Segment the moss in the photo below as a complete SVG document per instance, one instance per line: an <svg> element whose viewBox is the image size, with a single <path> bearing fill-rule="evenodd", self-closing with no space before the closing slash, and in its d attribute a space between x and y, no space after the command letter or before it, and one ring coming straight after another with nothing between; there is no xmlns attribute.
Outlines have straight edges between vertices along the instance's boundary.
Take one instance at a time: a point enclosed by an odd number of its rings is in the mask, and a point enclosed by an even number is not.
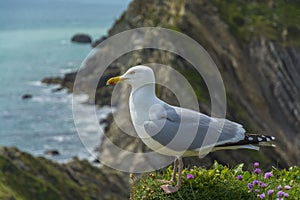
<svg viewBox="0 0 300 200"><path fill-rule="evenodd" d="M201 77L197 70L192 68L193 69L190 69L180 70L180 74L181 72L187 79L191 85L196 95L199 102L207 105L210 103L209 100L210 99L208 90L206 85L204 81Z"/></svg>
<svg viewBox="0 0 300 200"><path fill-rule="evenodd" d="M4 148L0 147L0 199L30 200L34 199L41 200L53 199L57 200L64 199L74 199L78 200L93 199L99 199L97 196L101 194L105 195L109 198L113 196L120 199L125 199L127 194L125 190L118 185L112 182L117 176L113 172L109 174L110 179L100 169L93 166L87 161L81 161L75 158L72 162L65 164L59 164L43 158L34 157L26 153L21 152L14 148ZM122 180L119 184L122 185Z"/></svg>
<svg viewBox="0 0 300 200"><path fill-rule="evenodd" d="M176 25L169 24L165 26L162 27L165 28L170 29L174 31L180 32L182 30Z"/></svg>
<svg viewBox="0 0 300 200"><path fill-rule="evenodd" d="M6 195L18 196L22 196L22 199L58 199L56 200L62 199L59 193L48 183L40 181L39 179L31 175L27 172L23 170L18 169L10 160L0 157L0 170L1 168L0 176L2 181L6 188L6 189L11 188L7 191L15 191L11 194Z"/></svg>
<svg viewBox="0 0 300 200"><path fill-rule="evenodd" d="M265 189L259 185L253 187L258 189L267 196L267 192L270 188L275 190L274 196L276 196L278 185L289 185L293 188L289 190L283 189L284 192L289 194L289 199L299 199L300 195L300 171L299 167L292 167L288 170L279 170L275 168L272 169L273 176L268 179L264 179L264 173L256 174L253 170L247 171L243 171L243 164L239 164L233 168L221 165L215 162L211 169L206 169L198 167L195 167L191 169L184 169L183 173L182 188L176 193L168 195L166 194L158 187L163 184L157 180L160 179L164 179L168 180L171 178L172 170L171 166L162 173L156 173L146 174L140 179L133 183L132 188L131 199L141 199L143 198L148 200L153 199L212 199L257 199L257 193L249 191L247 185L255 180L258 180L266 184ZM187 174L192 174L194 178L190 179L185 178ZM240 181L236 176L241 175L242 179Z"/></svg>
<svg viewBox="0 0 300 200"><path fill-rule="evenodd" d="M10 188L3 184L3 180L1 180L0 183L0 199L3 200L13 200L11 199L18 200L22 200L24 199L18 196L20 195L18 195ZM1 175L0 177L1 179Z"/></svg>
<svg viewBox="0 0 300 200"><path fill-rule="evenodd" d="M293 1L277 0L279 1L249 1L246 3L241 0L226 1L220 0L212 0L213 4L218 8L222 17L229 25L231 32L239 39L243 41L248 41L254 37L262 36L272 40L275 40L284 44L289 45L293 45L300 46L300 38L297 30L300 30L300 23L299 25L300 17L300 6L299 2Z"/></svg>

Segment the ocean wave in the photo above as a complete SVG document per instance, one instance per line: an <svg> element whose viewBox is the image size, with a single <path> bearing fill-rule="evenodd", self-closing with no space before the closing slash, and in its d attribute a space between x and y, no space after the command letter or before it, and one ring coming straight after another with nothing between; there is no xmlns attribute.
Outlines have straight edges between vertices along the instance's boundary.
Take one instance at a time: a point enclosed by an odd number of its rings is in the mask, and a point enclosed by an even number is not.
<svg viewBox="0 0 300 200"><path fill-rule="evenodd" d="M73 139L69 136L63 135L58 135L51 138L53 139L53 140L57 142L63 142L72 140Z"/></svg>
<svg viewBox="0 0 300 200"><path fill-rule="evenodd" d="M34 86L43 86L44 84L40 81L31 81L26 83L29 85Z"/></svg>
<svg viewBox="0 0 300 200"><path fill-rule="evenodd" d="M60 97L43 96L42 96L34 96L32 99L33 102L44 103L50 103L48 102L55 103L66 103L70 102L70 100L66 98Z"/></svg>
<svg viewBox="0 0 300 200"><path fill-rule="evenodd" d="M66 69L62 69L61 68L60 73L63 74L69 73L73 71L73 69L69 68L64 68Z"/></svg>

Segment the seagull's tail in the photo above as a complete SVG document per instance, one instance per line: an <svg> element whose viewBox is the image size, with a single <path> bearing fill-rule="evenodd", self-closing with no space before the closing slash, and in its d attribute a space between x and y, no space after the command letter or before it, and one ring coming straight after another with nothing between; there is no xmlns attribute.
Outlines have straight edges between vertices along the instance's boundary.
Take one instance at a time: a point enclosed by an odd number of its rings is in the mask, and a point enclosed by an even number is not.
<svg viewBox="0 0 300 200"><path fill-rule="evenodd" d="M220 145L214 147L213 151L219 150L230 149L239 149L243 148L244 149L248 149L259 150L259 146L268 146L275 147L275 145L271 142L275 141L275 137L273 136L260 135L252 134L247 134L249 135L245 135L244 139L239 141L235 143L228 143Z"/></svg>

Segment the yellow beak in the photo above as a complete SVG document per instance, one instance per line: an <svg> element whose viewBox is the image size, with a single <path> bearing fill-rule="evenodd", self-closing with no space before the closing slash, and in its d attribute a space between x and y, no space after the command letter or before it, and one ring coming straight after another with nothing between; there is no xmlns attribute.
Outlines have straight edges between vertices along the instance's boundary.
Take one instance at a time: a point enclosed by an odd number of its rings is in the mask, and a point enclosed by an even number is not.
<svg viewBox="0 0 300 200"><path fill-rule="evenodd" d="M116 77L111 78L107 81L106 85L114 85L120 82L126 80L120 76L118 76Z"/></svg>

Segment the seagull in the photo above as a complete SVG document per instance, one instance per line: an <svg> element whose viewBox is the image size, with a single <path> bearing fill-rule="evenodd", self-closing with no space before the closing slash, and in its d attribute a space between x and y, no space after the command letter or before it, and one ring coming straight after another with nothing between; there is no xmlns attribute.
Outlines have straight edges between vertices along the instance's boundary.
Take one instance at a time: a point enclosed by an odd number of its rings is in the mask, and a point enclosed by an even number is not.
<svg viewBox="0 0 300 200"><path fill-rule="evenodd" d="M131 91L129 99L129 107L131 119L134 127L138 135L145 144L154 151L164 155L175 157L171 181L164 181L164 185L160 186L167 194L176 192L180 189L182 176L183 166L182 157L205 155L210 152L227 149L248 149L259 150L259 145L270 146L274 146L271 142L275 140L274 136L247 134L242 125L226 119L211 117L202 113L180 107L172 106L158 98L155 93L155 76L153 71L150 67L139 65L128 69L123 75L111 78L107 81L107 85L114 85L121 82L128 83L131 87ZM171 184L176 182L176 174L178 170L178 177L176 187Z"/></svg>

